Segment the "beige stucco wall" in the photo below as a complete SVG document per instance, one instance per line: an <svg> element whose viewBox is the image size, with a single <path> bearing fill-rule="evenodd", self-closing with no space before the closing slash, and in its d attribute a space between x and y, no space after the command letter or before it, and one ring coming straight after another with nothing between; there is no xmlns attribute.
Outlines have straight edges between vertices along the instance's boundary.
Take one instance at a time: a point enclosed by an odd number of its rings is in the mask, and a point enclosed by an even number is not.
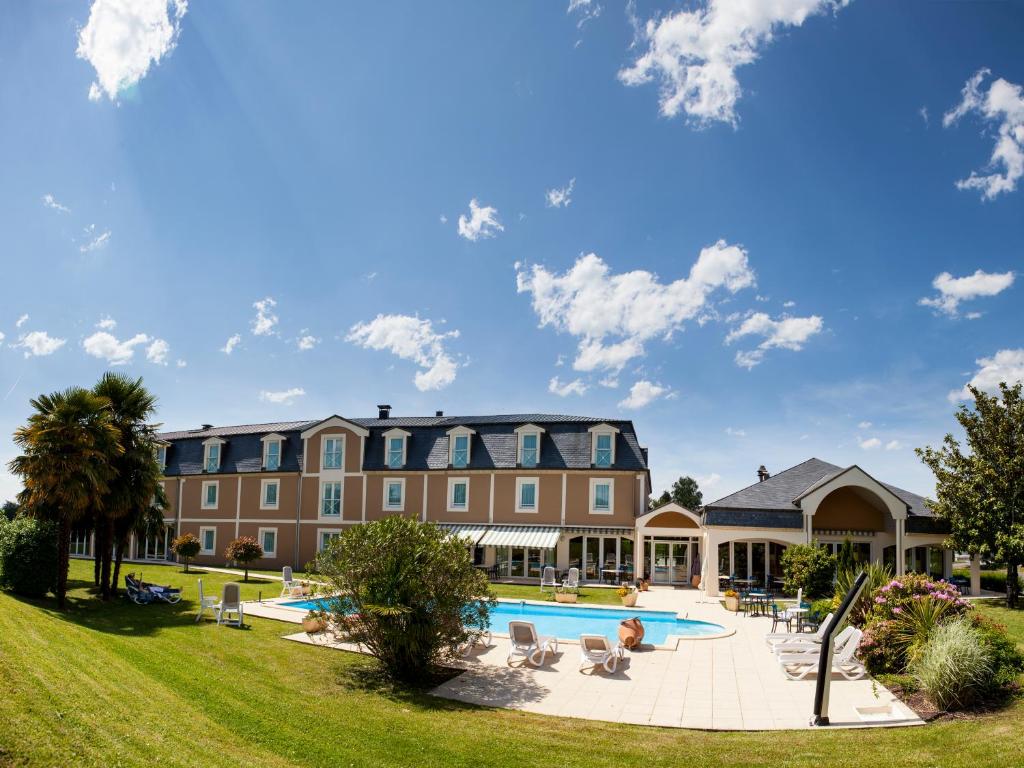
<svg viewBox="0 0 1024 768"><path fill-rule="evenodd" d="M872 504L861 496L858 491L847 486L833 491L821 501L813 518L813 528L823 530L848 530L881 531L885 530L884 517L889 513Z"/></svg>

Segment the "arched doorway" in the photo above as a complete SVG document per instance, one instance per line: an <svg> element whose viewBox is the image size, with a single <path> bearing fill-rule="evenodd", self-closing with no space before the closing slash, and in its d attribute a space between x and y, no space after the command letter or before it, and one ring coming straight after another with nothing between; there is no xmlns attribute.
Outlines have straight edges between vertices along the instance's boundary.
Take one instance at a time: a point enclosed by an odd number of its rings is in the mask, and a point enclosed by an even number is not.
<svg viewBox="0 0 1024 768"><path fill-rule="evenodd" d="M688 585L694 575L699 575L701 566L701 545L703 530L699 515L677 504L670 502L638 518L636 522L637 538L636 557L638 574L650 579L653 584Z"/></svg>

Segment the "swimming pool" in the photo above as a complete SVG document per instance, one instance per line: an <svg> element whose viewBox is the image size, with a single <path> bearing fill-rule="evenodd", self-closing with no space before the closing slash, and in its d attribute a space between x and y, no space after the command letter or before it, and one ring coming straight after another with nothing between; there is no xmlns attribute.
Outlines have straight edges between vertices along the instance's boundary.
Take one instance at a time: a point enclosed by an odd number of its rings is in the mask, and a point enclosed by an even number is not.
<svg viewBox="0 0 1024 768"><path fill-rule="evenodd" d="M721 634L726 630L719 624L678 618L674 612L607 608L594 608L561 604L544 605L517 601L499 601L491 614L490 628L495 632L508 633L508 621L519 620L533 622L539 634L577 640L581 634L603 634L613 641L617 640L619 623L626 619L636 617L640 619L645 629L644 644L663 645L670 634L688 637L707 637ZM281 603L281 606L305 610L322 608L323 598Z"/></svg>

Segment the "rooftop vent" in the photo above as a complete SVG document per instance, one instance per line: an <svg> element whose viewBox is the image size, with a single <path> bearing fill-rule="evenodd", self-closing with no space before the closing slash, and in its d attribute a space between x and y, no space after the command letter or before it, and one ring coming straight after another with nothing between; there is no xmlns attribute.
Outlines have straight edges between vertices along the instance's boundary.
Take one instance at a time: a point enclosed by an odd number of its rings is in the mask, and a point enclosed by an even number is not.
<svg viewBox="0 0 1024 768"><path fill-rule="evenodd" d="M204 423L205 424L202 424L200 430L205 431L209 430L213 428L213 425Z"/></svg>
<svg viewBox="0 0 1024 768"><path fill-rule="evenodd" d="M391 405L387 404L378 404L378 418L382 420L390 418Z"/></svg>
<svg viewBox="0 0 1024 768"><path fill-rule="evenodd" d="M765 466L761 465L757 470L757 474L759 482L762 482L768 479L770 475Z"/></svg>
<svg viewBox="0 0 1024 768"><path fill-rule="evenodd" d="M443 410L436 410L435 413L435 417L439 418L444 416L444 414Z"/></svg>

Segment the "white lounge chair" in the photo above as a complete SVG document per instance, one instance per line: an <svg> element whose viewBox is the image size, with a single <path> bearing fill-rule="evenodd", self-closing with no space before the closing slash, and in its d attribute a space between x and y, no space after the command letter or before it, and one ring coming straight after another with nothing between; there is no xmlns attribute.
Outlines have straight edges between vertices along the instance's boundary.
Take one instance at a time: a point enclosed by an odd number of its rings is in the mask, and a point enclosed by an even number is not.
<svg viewBox="0 0 1024 768"><path fill-rule="evenodd" d="M281 596L302 596L302 585L293 578L293 572L291 566L286 566L282 568L282 589Z"/></svg>
<svg viewBox="0 0 1024 768"><path fill-rule="evenodd" d="M562 582L563 588L578 588L579 582L579 568L575 567L571 567L566 577Z"/></svg>
<svg viewBox="0 0 1024 768"><path fill-rule="evenodd" d="M545 566L543 570L540 586L540 591L544 592L546 587L550 587L553 591L558 585L555 576L555 569L551 566Z"/></svg>
<svg viewBox="0 0 1024 768"><path fill-rule="evenodd" d="M866 670L862 662L854 657L862 637L862 630L849 626L842 630L834 642L834 651L832 661L832 671L841 673L846 680L856 680L866 675ZM787 652L778 654L778 660L785 675L792 680L799 680L811 673L817 671L821 648L817 647L797 652Z"/></svg>
<svg viewBox="0 0 1024 768"><path fill-rule="evenodd" d="M464 657L468 656L477 646L485 648L491 646L493 637L491 631L474 629L469 631L469 636L465 642L458 647L458 652Z"/></svg>
<svg viewBox="0 0 1024 768"><path fill-rule="evenodd" d="M792 644L799 645L816 645L821 643L825 632L832 618L833 614L829 613L821 622L815 634L799 632L771 633L767 634L765 638L767 643L773 650L777 650L779 646Z"/></svg>
<svg viewBox="0 0 1024 768"><path fill-rule="evenodd" d="M558 653L558 641L555 637L538 636L534 624L530 622L516 621L509 621L510 648L507 659L507 664L511 665L514 656L521 656L531 663L537 666L543 665L547 652Z"/></svg>
<svg viewBox="0 0 1024 768"><path fill-rule="evenodd" d="M206 610L214 610L217 603L217 598L212 595L204 595L203 588L203 582L199 578L198 583L199 609L195 620L197 624L203 616Z"/></svg>
<svg viewBox="0 0 1024 768"><path fill-rule="evenodd" d="M230 582L224 584L220 603L216 604L214 608L218 625L225 624L243 627L244 614L240 596L240 584ZM227 616L232 613L236 614L236 619L231 619Z"/></svg>
<svg viewBox="0 0 1024 768"><path fill-rule="evenodd" d="M579 637L581 654L579 668L581 672L586 668L602 666L610 675L615 673L619 660L625 657L625 647L620 643L613 647L605 636L584 634Z"/></svg>

